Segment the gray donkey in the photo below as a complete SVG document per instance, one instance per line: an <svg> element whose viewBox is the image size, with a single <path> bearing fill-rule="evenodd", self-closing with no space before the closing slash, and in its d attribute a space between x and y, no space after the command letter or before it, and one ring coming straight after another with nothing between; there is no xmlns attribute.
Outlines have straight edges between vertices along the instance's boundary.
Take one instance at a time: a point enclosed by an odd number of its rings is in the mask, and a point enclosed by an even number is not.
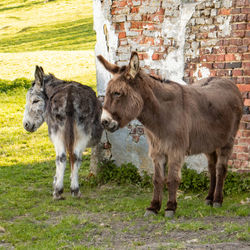
<svg viewBox="0 0 250 250"><path fill-rule="evenodd" d="M66 153L68 151L71 168L71 195L79 198L81 194L79 190L78 173L82 160L82 153L86 146L93 146L97 144L101 137L103 130L100 120L102 109L101 104L97 98L94 91L89 87L73 81L65 81L58 79L52 74L45 75L42 67L36 66L35 75L35 79L31 87L27 92L25 109L23 121L23 125L26 130L30 132L35 132L45 120L47 122L49 135L55 147L56 155L56 172L53 183L54 189L53 195L54 199L63 199L62 195L63 191L63 181L66 164Z"/></svg>

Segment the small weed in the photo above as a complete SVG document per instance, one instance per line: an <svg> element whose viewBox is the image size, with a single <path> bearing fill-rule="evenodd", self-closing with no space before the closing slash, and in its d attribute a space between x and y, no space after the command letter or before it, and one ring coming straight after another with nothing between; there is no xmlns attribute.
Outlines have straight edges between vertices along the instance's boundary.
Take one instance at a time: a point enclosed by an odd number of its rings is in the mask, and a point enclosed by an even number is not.
<svg viewBox="0 0 250 250"><path fill-rule="evenodd" d="M249 241L250 239L250 228L249 224L242 224L234 223L230 222L232 223L225 223L223 224L225 232L231 237L233 235L234 235L240 240Z"/></svg>

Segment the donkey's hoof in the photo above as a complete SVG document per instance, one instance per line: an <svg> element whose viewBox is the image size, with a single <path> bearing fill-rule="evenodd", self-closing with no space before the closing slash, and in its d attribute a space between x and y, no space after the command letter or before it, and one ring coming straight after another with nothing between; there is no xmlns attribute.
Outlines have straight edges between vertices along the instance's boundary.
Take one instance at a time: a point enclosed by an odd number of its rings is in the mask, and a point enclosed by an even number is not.
<svg viewBox="0 0 250 250"><path fill-rule="evenodd" d="M63 192L63 188L61 189L55 189L53 193L53 199L56 200L62 200L66 199L62 196Z"/></svg>
<svg viewBox="0 0 250 250"><path fill-rule="evenodd" d="M213 204L212 200L206 199L205 201L205 205L207 205L212 206Z"/></svg>
<svg viewBox="0 0 250 250"><path fill-rule="evenodd" d="M144 213L144 217L148 217L157 215L158 214L151 210L146 210L145 215Z"/></svg>
<svg viewBox="0 0 250 250"><path fill-rule="evenodd" d="M61 195L53 195L53 200L56 200L54 201L59 200L66 200L64 199L66 198Z"/></svg>
<svg viewBox="0 0 250 250"><path fill-rule="evenodd" d="M71 193L72 197L81 198L81 193L79 189L79 188L75 190L72 190L71 188Z"/></svg>
<svg viewBox="0 0 250 250"><path fill-rule="evenodd" d="M175 213L173 210L165 210L165 217L168 218L173 218Z"/></svg>
<svg viewBox="0 0 250 250"><path fill-rule="evenodd" d="M214 208L218 208L222 207L222 204L218 202L214 202L213 205Z"/></svg>

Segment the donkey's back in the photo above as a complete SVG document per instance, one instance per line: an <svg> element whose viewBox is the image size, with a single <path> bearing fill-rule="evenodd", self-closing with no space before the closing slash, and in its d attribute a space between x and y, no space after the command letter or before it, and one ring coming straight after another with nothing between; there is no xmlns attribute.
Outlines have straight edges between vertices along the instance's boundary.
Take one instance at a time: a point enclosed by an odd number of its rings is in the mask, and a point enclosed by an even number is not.
<svg viewBox="0 0 250 250"><path fill-rule="evenodd" d="M99 140L101 136L103 130L100 122L101 108L101 104L98 100L94 91L89 87L76 82L67 82L59 80L54 77L53 84L56 84L55 88L52 91L47 111L47 122L50 129L49 133L56 133L60 129L64 131L65 142L67 147L67 150L72 151L72 147L75 142L79 136L84 134L89 139L88 142L89 145L95 145Z"/></svg>

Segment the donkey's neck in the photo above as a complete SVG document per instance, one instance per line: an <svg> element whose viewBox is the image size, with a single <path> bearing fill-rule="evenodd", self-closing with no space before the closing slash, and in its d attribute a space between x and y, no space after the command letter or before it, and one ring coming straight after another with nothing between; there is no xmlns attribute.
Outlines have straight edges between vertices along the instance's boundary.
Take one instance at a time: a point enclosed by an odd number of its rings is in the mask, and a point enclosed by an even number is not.
<svg viewBox="0 0 250 250"><path fill-rule="evenodd" d="M45 90L44 88L45 93L49 100L55 93L57 93L60 88L64 85L65 85L66 82L62 80L58 79L53 75L47 75L45 79Z"/></svg>
<svg viewBox="0 0 250 250"><path fill-rule="evenodd" d="M164 83L145 74L139 76L141 80L139 88L144 102L144 105L141 113L137 118L145 127L151 131L156 134L160 133L161 135L161 130L165 122L167 117L171 115L171 106L174 104L178 90L178 86L176 89L176 83L172 82L168 83Z"/></svg>

